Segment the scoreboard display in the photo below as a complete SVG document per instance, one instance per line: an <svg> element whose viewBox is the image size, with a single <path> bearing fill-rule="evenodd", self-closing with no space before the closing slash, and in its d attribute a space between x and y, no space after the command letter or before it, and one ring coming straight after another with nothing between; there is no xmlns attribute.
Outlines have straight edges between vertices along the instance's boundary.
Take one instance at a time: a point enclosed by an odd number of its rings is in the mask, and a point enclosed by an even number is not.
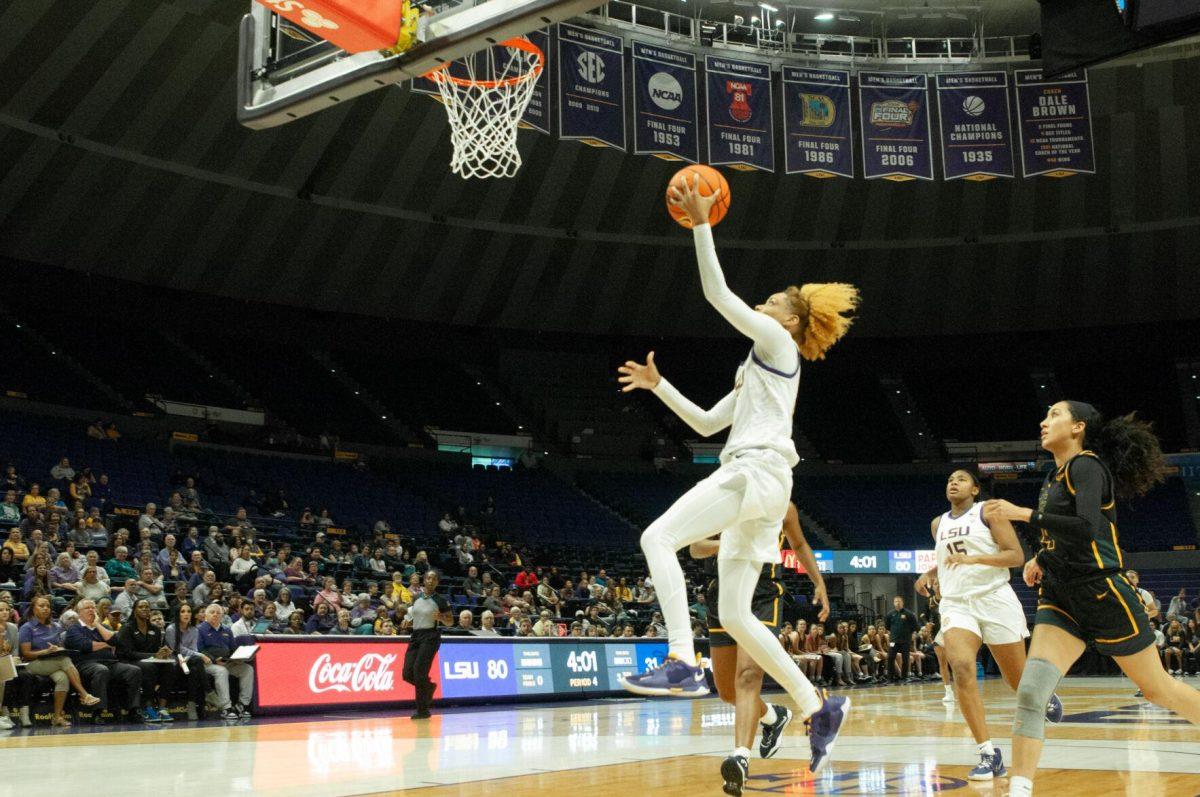
<svg viewBox="0 0 1200 797"><path fill-rule="evenodd" d="M919 575L930 569L936 562L935 552L931 550L861 550L851 551L822 549L813 551L820 573L837 575L865 574ZM793 551L783 551L783 566L800 573L804 571Z"/></svg>

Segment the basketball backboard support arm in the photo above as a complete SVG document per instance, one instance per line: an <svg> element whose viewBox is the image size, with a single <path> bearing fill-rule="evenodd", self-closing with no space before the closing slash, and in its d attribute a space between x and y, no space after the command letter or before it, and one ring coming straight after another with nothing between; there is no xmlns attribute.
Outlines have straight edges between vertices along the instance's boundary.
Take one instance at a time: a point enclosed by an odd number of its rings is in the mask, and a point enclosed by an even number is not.
<svg viewBox="0 0 1200 797"><path fill-rule="evenodd" d="M477 4L467 3L422 20L422 41L407 51L393 55L381 50L352 54L339 51L311 70L283 75L271 75L270 64L273 31L270 11L258 3L241 19L237 92L239 122L248 127L259 130L282 125L364 94L424 74L437 67L510 38L574 17L604 4L605 0L491 0Z"/></svg>

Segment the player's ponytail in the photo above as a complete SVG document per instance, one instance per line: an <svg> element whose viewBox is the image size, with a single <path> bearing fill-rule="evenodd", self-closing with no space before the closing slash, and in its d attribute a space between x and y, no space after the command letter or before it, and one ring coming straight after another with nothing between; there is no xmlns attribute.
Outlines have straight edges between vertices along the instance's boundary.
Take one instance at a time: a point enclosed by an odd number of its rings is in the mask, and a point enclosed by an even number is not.
<svg viewBox="0 0 1200 797"><path fill-rule="evenodd" d="M1085 423L1083 449L1094 451L1109 468L1114 478L1116 495L1121 498L1143 495L1156 485L1164 481L1166 466L1160 442L1154 433L1152 423L1138 419L1135 413L1105 421L1101 413L1088 403L1069 401L1072 417Z"/></svg>
<svg viewBox="0 0 1200 797"><path fill-rule="evenodd" d="M860 297L858 289L852 285L844 283L822 283L788 287L786 292L793 309L800 318L800 324L793 336L802 357L811 361L824 359L826 352L846 334L853 322L852 314L859 305Z"/></svg>

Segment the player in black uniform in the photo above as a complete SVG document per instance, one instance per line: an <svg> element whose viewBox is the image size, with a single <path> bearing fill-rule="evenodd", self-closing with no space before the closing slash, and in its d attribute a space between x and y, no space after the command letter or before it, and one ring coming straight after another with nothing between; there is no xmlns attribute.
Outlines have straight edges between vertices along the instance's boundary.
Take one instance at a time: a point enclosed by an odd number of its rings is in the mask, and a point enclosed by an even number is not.
<svg viewBox="0 0 1200 797"><path fill-rule="evenodd" d="M725 702L735 706L735 751L723 762L721 770L726 794L741 795L748 772L748 760L758 724L762 727L761 758L770 758L778 751L784 731L792 719L791 711L783 706L767 704L760 698L764 671L722 628L717 612L718 598L717 556L720 544L718 537L691 544L688 551L694 559L702 559L707 582L706 598L711 664L719 696ZM788 507L780 534L780 546L786 538L814 585L814 603L820 607L819 619L823 622L829 613L825 586L813 553L802 532L796 507L793 502ZM752 601L752 613L773 631L780 626L784 588L779 579L778 564L764 564Z"/></svg>
<svg viewBox="0 0 1200 797"><path fill-rule="evenodd" d="M1168 676L1160 662L1145 608L1135 588L1126 580L1116 524L1116 499L1143 494L1164 478L1163 453L1150 425L1130 415L1106 423L1099 412L1087 402L1063 401L1052 405L1041 425L1041 446L1054 456L1056 469L1046 477L1036 511L1001 500L988 501L984 518L1026 522L1041 532L1040 551L1025 565L1024 578L1029 586L1041 585L1028 663L1020 679L1014 723L1014 756L1009 797L1029 797L1044 738L1045 708L1059 681L1092 641L1099 652L1113 657L1124 673L1144 691L1146 698L1200 725L1200 693Z"/></svg>

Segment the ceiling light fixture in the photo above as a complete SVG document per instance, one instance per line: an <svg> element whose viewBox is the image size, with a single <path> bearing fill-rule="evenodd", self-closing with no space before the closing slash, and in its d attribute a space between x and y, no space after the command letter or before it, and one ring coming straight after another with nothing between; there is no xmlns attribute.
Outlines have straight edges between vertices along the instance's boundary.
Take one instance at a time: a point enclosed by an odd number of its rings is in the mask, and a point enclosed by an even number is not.
<svg viewBox="0 0 1200 797"><path fill-rule="evenodd" d="M767 3L759 2L759 7L769 12L775 13L779 10L775 7Z"/></svg>
<svg viewBox="0 0 1200 797"><path fill-rule="evenodd" d="M833 14L829 12L822 12L814 15L814 20L819 21L831 21L835 18Z"/></svg>

